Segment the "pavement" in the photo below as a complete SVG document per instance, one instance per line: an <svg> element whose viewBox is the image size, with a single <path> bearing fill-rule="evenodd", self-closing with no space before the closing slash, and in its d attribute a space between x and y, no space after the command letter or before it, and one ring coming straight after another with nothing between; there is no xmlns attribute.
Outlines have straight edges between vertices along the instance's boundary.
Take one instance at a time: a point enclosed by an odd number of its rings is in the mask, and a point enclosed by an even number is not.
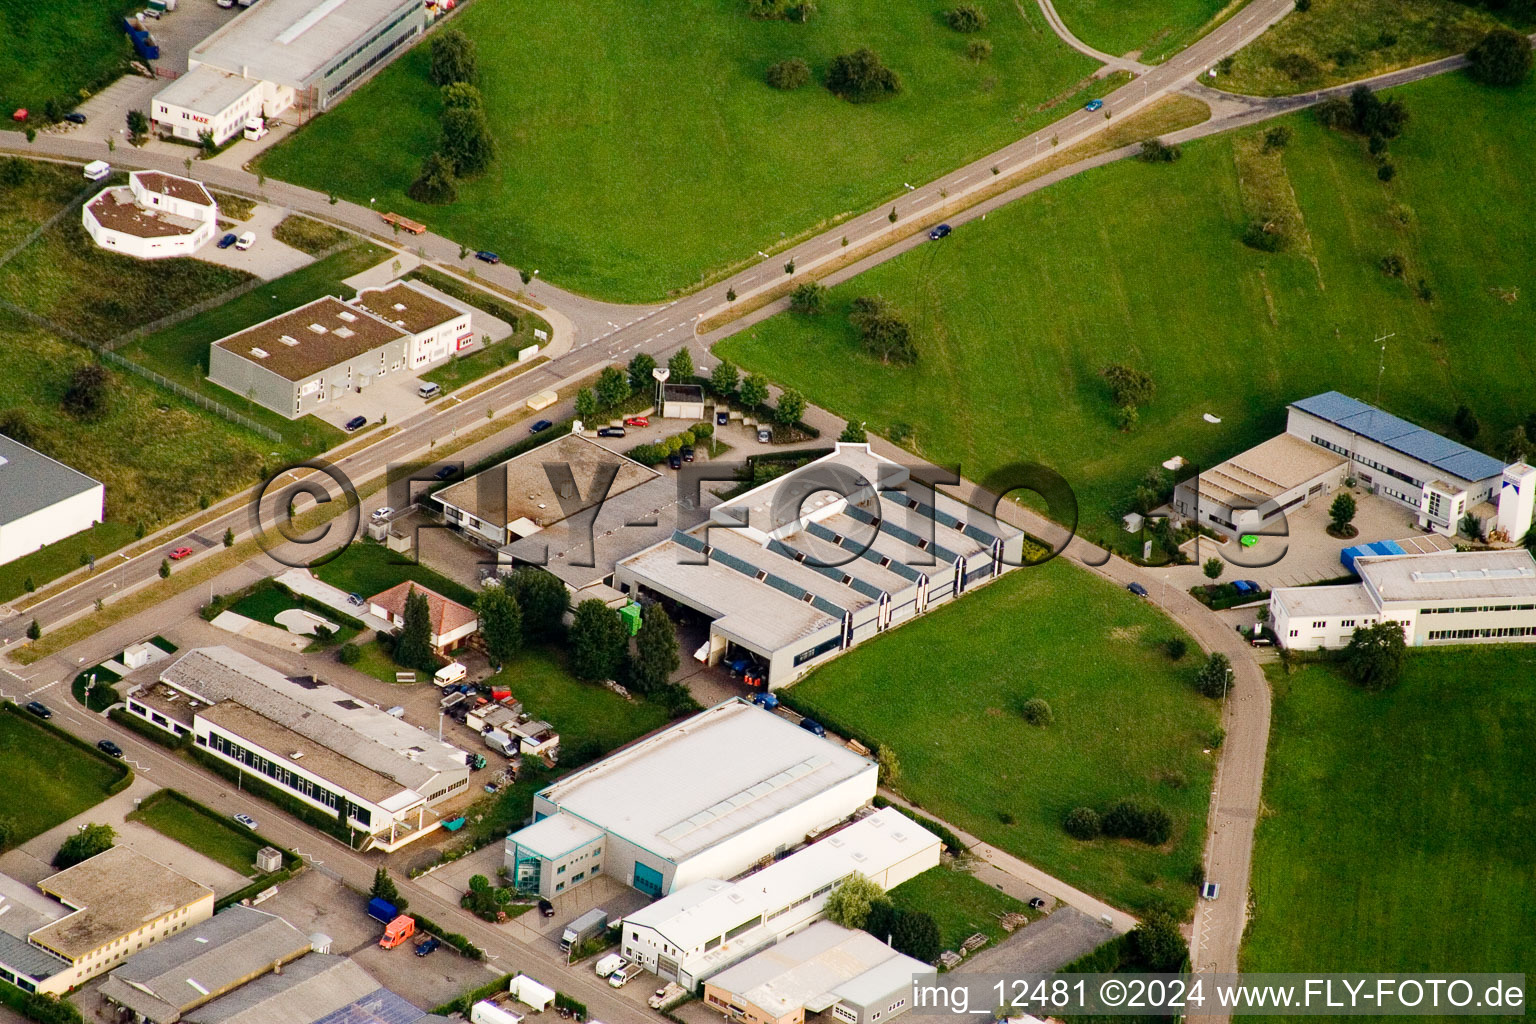
<svg viewBox="0 0 1536 1024"><path fill-rule="evenodd" d="M1037 0L1040 9L1050 27L1057 36L1070 47L1104 64L1108 69L1129 71L1135 74L1140 74L1150 70L1150 66L1142 63L1130 57L1117 57L1098 50L1078 39L1067 26L1056 10L1051 0Z"/></svg>
<svg viewBox="0 0 1536 1024"><path fill-rule="evenodd" d="M271 233L290 211L267 204L257 204L247 220L236 221L225 231L220 231L195 254L197 259L246 272L266 280L272 280L315 262L314 257L275 239ZM249 249L242 250L232 245L221 250L217 244L226 233L241 234L252 232L257 239Z"/></svg>

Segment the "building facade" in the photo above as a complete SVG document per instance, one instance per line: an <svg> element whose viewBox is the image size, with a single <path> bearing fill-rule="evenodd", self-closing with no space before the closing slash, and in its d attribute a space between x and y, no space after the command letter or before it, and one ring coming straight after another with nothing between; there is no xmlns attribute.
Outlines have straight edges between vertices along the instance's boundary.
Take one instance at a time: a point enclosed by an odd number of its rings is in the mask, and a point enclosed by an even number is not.
<svg viewBox="0 0 1536 1024"><path fill-rule="evenodd" d="M211 135L215 145L222 145L240 133L249 118L275 116L288 105L282 101L285 91L277 88L273 84L228 73L210 65L199 65L156 94L151 105L151 129L160 134L198 144L205 132ZM292 92L287 90L287 102L291 103Z"/></svg>
<svg viewBox="0 0 1536 1024"><path fill-rule="evenodd" d="M405 605L410 594L419 593L427 599L430 627L429 642L435 653L444 654L462 646L478 630L478 621L474 611L419 584L407 581L367 599L370 613L389 622L397 631L405 625Z"/></svg>
<svg viewBox="0 0 1536 1024"><path fill-rule="evenodd" d="M1275 532L1287 512L1328 496L1345 482L1350 466L1344 457L1320 448L1290 434L1281 434L1204 472L1177 483L1170 503L1176 522L1192 521L1230 537Z"/></svg>
<svg viewBox="0 0 1536 1024"><path fill-rule="evenodd" d="M364 289L350 303L364 309L410 334L407 353L407 367L413 372L426 368L470 349L476 343L469 307L451 305L431 295L412 282L397 281L382 288Z"/></svg>
<svg viewBox="0 0 1536 1024"><path fill-rule="evenodd" d="M107 188L82 207L82 222L87 233L98 246L143 260L189 256L211 241L218 230L218 208L215 199L201 183L188 178L157 171L131 171L128 186Z"/></svg>
<svg viewBox="0 0 1536 1024"><path fill-rule="evenodd" d="M90 528L104 519L104 484L4 435L0 435L0 566L10 562L50 544Z"/></svg>

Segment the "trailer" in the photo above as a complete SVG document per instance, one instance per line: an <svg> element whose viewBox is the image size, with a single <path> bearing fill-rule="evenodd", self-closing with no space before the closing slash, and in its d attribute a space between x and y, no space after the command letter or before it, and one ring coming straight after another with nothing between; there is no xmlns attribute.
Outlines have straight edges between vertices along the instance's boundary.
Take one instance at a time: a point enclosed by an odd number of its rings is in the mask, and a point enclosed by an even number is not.
<svg viewBox="0 0 1536 1024"><path fill-rule="evenodd" d="M426 231L426 226L393 212L387 212L382 215L382 219L386 223L412 234L419 235Z"/></svg>
<svg viewBox="0 0 1536 1024"><path fill-rule="evenodd" d="M387 924L400 915L398 909L392 902L376 897L369 900L367 910L368 916L383 923Z"/></svg>
<svg viewBox="0 0 1536 1024"><path fill-rule="evenodd" d="M597 936L608 926L608 916L602 908L596 908L582 915L570 923L563 932L560 941L561 952L567 952Z"/></svg>
<svg viewBox="0 0 1536 1024"><path fill-rule="evenodd" d="M558 393L553 390L545 390L529 398L526 403L527 408L533 411L540 411L554 404L559 401Z"/></svg>

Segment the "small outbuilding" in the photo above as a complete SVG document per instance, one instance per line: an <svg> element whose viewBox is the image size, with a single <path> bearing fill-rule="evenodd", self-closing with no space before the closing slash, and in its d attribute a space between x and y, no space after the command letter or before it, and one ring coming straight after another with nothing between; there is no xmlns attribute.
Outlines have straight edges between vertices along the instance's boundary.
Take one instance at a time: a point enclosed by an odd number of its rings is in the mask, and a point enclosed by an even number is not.
<svg viewBox="0 0 1536 1024"><path fill-rule="evenodd" d="M661 413L664 418L699 420L705 418L703 390L700 385L664 383L662 387L662 398Z"/></svg>

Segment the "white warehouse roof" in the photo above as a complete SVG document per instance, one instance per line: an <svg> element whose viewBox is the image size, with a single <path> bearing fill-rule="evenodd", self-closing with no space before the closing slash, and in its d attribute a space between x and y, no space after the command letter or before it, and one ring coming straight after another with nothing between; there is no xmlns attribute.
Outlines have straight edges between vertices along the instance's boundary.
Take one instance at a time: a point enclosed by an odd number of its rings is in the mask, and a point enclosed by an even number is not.
<svg viewBox="0 0 1536 1024"><path fill-rule="evenodd" d="M1356 572L1385 602L1460 599L1536 599L1536 560L1523 548L1493 551L1457 552L1358 558L1356 562Z"/></svg>
<svg viewBox="0 0 1536 1024"><path fill-rule="evenodd" d="M782 717L739 699L728 700L640 741L543 790L540 795L561 809L675 863L770 819L843 782L877 770L871 761L802 729Z"/></svg>
<svg viewBox="0 0 1536 1024"><path fill-rule="evenodd" d="M188 65L206 63L234 74L296 88L306 87L338 58L350 52L380 29L403 4L399 0L274 0L261 0L191 49Z"/></svg>
<svg viewBox="0 0 1536 1024"><path fill-rule="evenodd" d="M51 458L4 435L0 435L0 525L13 522L86 492L102 487L101 483Z"/></svg>

